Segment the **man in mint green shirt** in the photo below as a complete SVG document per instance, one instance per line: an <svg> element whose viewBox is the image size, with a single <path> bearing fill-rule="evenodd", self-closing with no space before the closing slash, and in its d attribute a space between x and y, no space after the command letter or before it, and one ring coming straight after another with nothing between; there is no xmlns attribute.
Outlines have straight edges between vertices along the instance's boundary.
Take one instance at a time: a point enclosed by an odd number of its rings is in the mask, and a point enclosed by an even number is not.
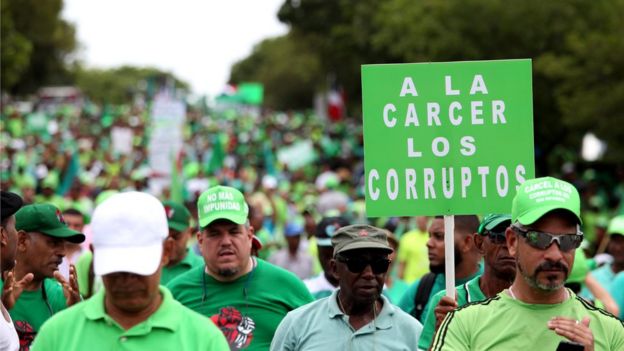
<svg viewBox="0 0 624 351"><path fill-rule="evenodd" d="M475 215L458 215L454 217L455 219L455 230L454 235L455 251L455 272L456 286L461 285L472 279L481 273L482 268L480 264L481 256L477 250L472 239L472 235L477 232L479 225L479 218ZM444 230L444 222L443 217L439 216L433 219L428 229L429 237L427 245L430 272L436 275L430 292L427 301L438 292L444 289L445 285ZM427 310L428 302L419 307L415 305L415 299L422 279L418 279L407 290L399 302L398 305L402 310L414 316L420 321L424 321L424 312Z"/></svg>
<svg viewBox="0 0 624 351"><path fill-rule="evenodd" d="M113 195L96 208L92 218L93 242L94 251L93 260L94 274L102 276L104 288L90 299L56 315L44 324L32 347L33 351L62 350L66 351L79 350L101 351L108 350L229 350L224 337L212 322L175 301L168 290L159 286L161 270L166 263L173 244L167 240L168 230L165 209L158 199L148 194L136 192L126 192Z"/></svg>
<svg viewBox="0 0 624 351"><path fill-rule="evenodd" d="M445 315L459 306L478 301L484 300L495 295L510 286L516 274L515 260L508 252L505 239L505 230L511 223L511 215L492 214L485 217L481 223L478 232L473 236L475 245L484 258L484 269L483 274L456 288L456 300L446 296L446 290L442 290L433 296L424 315L424 327L418 345L419 349L426 350L430 347L434 334Z"/></svg>
<svg viewBox="0 0 624 351"><path fill-rule="evenodd" d="M188 246L188 242L192 234L193 229L191 226L191 215L187 208L182 204L172 201L165 201L163 204L167 215L169 232L169 238L173 243L173 249L169 258L169 263L162 269L161 284L165 285L175 277L190 270L195 267L203 266L203 259L194 253Z"/></svg>
<svg viewBox="0 0 624 351"><path fill-rule="evenodd" d="M576 250L583 240L583 234L580 230L580 196L572 184L549 177L528 180L518 187L517 193L512 201L512 224L506 231L506 240L510 255L516 258L517 273L511 286L495 296L484 301L467 305L447 314L434 338L432 351L445 350L555 350L563 343L573 343L585 350L592 351L597 350L612 351L624 349L624 323L612 315L589 304L564 286L572 266Z"/></svg>
<svg viewBox="0 0 624 351"><path fill-rule="evenodd" d="M388 242L385 230L368 225L350 225L337 230L331 239L334 254L330 264L332 273L339 282L339 289L332 292L330 296L306 305L288 313L277 329L271 345L271 351L346 350L397 350L401 351L414 350L422 327L420 323L409 315L390 303L382 294L385 279L390 263L389 256L393 251Z"/></svg>

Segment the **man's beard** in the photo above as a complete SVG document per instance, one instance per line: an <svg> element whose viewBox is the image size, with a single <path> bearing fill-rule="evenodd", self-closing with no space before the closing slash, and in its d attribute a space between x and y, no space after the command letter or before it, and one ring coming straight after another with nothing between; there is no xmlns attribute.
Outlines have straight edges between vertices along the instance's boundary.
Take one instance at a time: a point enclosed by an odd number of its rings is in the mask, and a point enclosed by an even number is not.
<svg viewBox="0 0 624 351"><path fill-rule="evenodd" d="M517 264L518 270L528 285L536 289L549 292L555 291L563 287L568 276L569 269L560 262L555 262L545 261L537 267L532 275L528 274L519 262ZM537 274L542 271L547 270L551 270L555 268L560 269L564 274L564 278L559 282L551 281L549 278L548 283L544 284L540 283L537 278Z"/></svg>
<svg viewBox="0 0 624 351"><path fill-rule="evenodd" d="M429 265L430 272L437 274L444 274L445 272L445 262L441 263L443 264L435 265ZM455 247L454 250L454 263L455 267L457 267L462 263L463 259L463 257L457 247Z"/></svg>
<svg viewBox="0 0 624 351"><path fill-rule="evenodd" d="M237 268L225 268L223 269L219 269L217 272L218 275L222 277L228 278L233 276L237 274L239 271L239 269Z"/></svg>

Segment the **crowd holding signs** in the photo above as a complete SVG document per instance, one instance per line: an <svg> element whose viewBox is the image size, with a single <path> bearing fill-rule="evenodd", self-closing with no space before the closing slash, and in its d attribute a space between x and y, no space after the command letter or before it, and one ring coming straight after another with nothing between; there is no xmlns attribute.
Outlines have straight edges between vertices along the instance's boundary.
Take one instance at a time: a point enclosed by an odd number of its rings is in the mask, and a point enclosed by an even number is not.
<svg viewBox="0 0 624 351"><path fill-rule="evenodd" d="M316 350L320 349L405 350L488 350L534 348L549 350L624 350L624 301L624 214L615 214L607 226L591 225L582 211L585 196L576 183L552 177L535 178L530 60L492 61L375 65L362 66L363 129L353 120L337 123L298 114L248 115L236 109L223 117L203 116L172 97L158 96L151 109L134 108L102 119L106 126L82 125L79 118L98 119L97 113L57 114L48 121L67 128L47 128L45 137L34 137L23 131L20 114L11 111L3 159L1 256L3 277L0 328L0 348L10 350L150 349L215 350ZM75 213L82 221L70 230Z"/></svg>

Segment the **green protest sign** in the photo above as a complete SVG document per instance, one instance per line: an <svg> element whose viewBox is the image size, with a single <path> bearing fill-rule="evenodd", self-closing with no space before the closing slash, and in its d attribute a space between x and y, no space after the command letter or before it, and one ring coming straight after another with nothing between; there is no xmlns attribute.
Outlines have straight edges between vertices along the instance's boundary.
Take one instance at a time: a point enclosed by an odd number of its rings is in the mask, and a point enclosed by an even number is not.
<svg viewBox="0 0 624 351"><path fill-rule="evenodd" d="M516 187L527 179L534 178L531 60L503 60L466 62L369 65L362 66L362 84L365 166L366 209L369 217L392 216L509 213Z"/></svg>

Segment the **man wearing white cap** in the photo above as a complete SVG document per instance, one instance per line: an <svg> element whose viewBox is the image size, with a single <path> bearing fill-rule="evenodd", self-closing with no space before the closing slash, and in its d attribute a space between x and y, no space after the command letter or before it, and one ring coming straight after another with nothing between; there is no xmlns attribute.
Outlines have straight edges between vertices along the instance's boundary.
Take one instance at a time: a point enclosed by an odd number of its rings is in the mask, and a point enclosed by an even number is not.
<svg viewBox="0 0 624 351"><path fill-rule="evenodd" d="M168 232L167 218L163 205L154 196L137 192L128 192L113 195L96 208L92 219L95 274L102 276L105 289L101 290L90 299L56 315L44 324L33 346L33 350L111 350L115 349L134 350L227 350L228 346L223 336L212 322L175 301L168 290L159 286L162 267L167 264L169 252L173 244L167 240Z"/></svg>

